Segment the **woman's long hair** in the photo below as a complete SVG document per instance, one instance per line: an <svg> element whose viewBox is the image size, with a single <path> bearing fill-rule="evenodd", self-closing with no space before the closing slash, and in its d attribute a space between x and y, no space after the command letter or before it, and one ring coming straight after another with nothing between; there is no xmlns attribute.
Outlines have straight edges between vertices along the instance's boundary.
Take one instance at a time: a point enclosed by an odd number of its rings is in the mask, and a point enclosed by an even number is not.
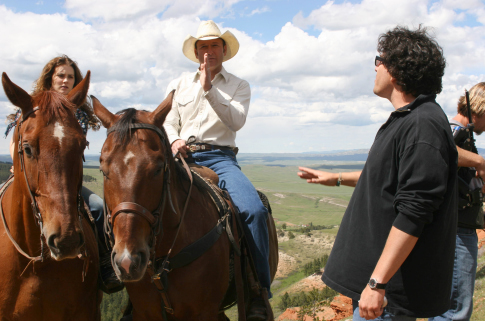
<svg viewBox="0 0 485 321"><path fill-rule="evenodd" d="M67 65L72 67L74 71L74 76L75 76L73 88L83 80L83 76L80 70L75 61L71 60L67 55L63 55L54 58L49 61L44 67L39 78L34 82L32 96L34 96L42 92L52 90L52 78L54 74L56 67L64 65ZM100 122L94 113L93 109L90 102L86 100L79 108L87 114L88 120L88 126L92 129L97 131L100 127ZM8 121L13 121L15 117L15 114L12 114L7 117Z"/></svg>

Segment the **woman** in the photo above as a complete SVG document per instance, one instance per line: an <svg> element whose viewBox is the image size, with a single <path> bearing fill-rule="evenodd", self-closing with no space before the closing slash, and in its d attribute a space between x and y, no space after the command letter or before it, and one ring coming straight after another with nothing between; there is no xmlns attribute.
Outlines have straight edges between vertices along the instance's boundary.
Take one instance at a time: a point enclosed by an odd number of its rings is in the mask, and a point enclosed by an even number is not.
<svg viewBox="0 0 485 321"><path fill-rule="evenodd" d="M66 95L83 79L81 72L76 63L67 56L63 55L52 59L45 65L39 78L35 81L32 96L44 91L51 90ZM103 238L97 241L100 254L102 278L105 286L104 292L112 292L116 289L123 286L117 279L111 266L110 255L110 250L106 248ZM98 235L102 236L104 218L103 211L103 200L87 188L82 185L81 195L88 206L95 220L98 231ZM76 116L85 136L89 128L97 131L100 127L100 121L94 114L91 104L87 100L76 112ZM11 129L15 126L21 114L20 108L15 114L11 114L7 118L10 122L5 133L5 138ZM14 146L14 140L12 136L10 147L10 153L13 160ZM13 172L13 166L11 171Z"/></svg>

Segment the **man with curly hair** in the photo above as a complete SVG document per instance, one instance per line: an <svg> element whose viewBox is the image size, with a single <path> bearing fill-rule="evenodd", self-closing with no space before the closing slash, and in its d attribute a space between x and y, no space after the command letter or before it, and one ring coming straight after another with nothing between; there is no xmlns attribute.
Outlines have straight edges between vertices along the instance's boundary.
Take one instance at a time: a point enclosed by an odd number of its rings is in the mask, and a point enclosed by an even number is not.
<svg viewBox="0 0 485 321"><path fill-rule="evenodd" d="M423 27L413 30L399 26L379 36L378 53L375 62L376 75L374 92L377 96L388 99L395 109L378 131L362 174L345 176L340 175L337 182L356 186L344 216L322 279L328 286L353 299L354 319L407 320L436 316L449 308L457 221L457 192L456 188L457 152L446 115L435 100L437 94L441 92L445 61L441 48ZM312 180L313 176L303 168L300 177Z"/></svg>

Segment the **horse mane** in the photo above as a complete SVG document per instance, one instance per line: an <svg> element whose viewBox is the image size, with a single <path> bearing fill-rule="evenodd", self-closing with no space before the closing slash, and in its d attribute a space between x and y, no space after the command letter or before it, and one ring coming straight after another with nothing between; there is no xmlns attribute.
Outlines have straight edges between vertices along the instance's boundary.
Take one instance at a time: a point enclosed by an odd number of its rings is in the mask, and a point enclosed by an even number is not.
<svg viewBox="0 0 485 321"><path fill-rule="evenodd" d="M76 109L76 105L68 100L66 96L61 94L54 91L44 91L36 94L32 97L36 106L43 112L41 114L47 124L53 119L59 118L63 118L70 114L73 116Z"/></svg>
<svg viewBox="0 0 485 321"><path fill-rule="evenodd" d="M122 115L120 119L113 125L113 129L115 137L116 142L121 145L125 145L129 142L129 138L131 138L131 133L130 124L137 122L136 112L138 111L134 108L128 108L120 111L115 114Z"/></svg>

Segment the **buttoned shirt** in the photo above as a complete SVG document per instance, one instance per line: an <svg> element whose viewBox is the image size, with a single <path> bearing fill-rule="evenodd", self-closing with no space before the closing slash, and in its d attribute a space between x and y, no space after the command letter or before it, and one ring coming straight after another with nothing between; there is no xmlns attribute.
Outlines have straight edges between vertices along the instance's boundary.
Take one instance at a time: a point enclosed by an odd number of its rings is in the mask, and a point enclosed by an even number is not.
<svg viewBox="0 0 485 321"><path fill-rule="evenodd" d="M237 131L242 128L245 123L249 107L250 97L250 87L248 82L229 73L224 68L212 79L212 88L205 92L200 83L200 71L179 78L171 82L167 88L166 97L172 90L176 90L174 96L171 110L167 116L164 124L170 143L178 139L186 140L191 136L195 136L196 142L224 146L236 147L235 139Z"/></svg>

